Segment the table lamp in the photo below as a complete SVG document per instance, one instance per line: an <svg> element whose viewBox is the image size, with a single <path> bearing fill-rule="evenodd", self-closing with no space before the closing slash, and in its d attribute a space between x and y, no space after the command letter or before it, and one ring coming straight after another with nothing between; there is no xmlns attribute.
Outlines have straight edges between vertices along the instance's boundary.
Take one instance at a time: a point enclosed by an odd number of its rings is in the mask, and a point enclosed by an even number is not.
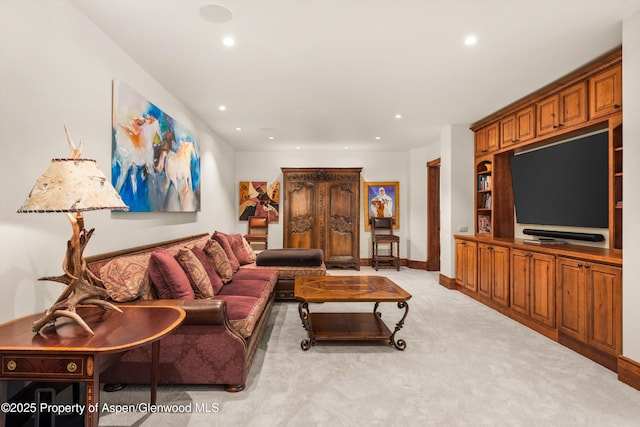
<svg viewBox="0 0 640 427"><path fill-rule="evenodd" d="M83 142L76 148L65 124L65 131L72 158L57 158L52 160L48 168L43 172L18 212L32 212L39 213L66 212L72 227L72 235L67 244L66 254L62 266L64 274L52 277L43 277L39 279L63 283L67 286L54 305L47 310L42 318L34 322L32 331L37 332L49 323L53 324L58 317L67 317L72 319L93 336L95 334L75 310L79 304L91 304L122 312L119 308L106 301L108 295L105 289L96 285L101 282L87 267L83 252L94 231L85 229L83 215L84 211L107 209L112 210L129 210L106 177L98 168L95 160L81 158Z"/></svg>

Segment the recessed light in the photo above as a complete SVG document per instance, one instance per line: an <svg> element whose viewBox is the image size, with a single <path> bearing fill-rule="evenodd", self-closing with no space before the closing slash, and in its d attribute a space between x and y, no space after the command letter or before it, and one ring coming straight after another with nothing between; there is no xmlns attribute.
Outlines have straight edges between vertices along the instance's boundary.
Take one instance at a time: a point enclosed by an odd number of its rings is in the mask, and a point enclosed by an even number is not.
<svg viewBox="0 0 640 427"><path fill-rule="evenodd" d="M221 105L217 108L221 111L226 111L226 107L225 105Z"/></svg>
<svg viewBox="0 0 640 427"><path fill-rule="evenodd" d="M350 148L348 146L344 146L345 151L346 150Z"/></svg>
<svg viewBox="0 0 640 427"><path fill-rule="evenodd" d="M231 10L224 6L216 4L210 4L204 6L200 8L199 12L203 19L213 23L222 23L227 22L232 19L232 14Z"/></svg>
<svg viewBox="0 0 640 427"><path fill-rule="evenodd" d="M273 136L269 136L268 138L269 140L273 140L276 138Z"/></svg>
<svg viewBox="0 0 640 427"><path fill-rule="evenodd" d="M300 146L296 146L296 150L300 150L302 148Z"/></svg>
<svg viewBox="0 0 640 427"><path fill-rule="evenodd" d="M477 42L477 36L473 34L467 35L464 41L465 45L470 46L472 46L476 44Z"/></svg>
<svg viewBox="0 0 640 427"><path fill-rule="evenodd" d="M223 42L224 46L229 47L231 47L235 45L235 40L233 37L229 36L225 36L223 39Z"/></svg>
<svg viewBox="0 0 640 427"><path fill-rule="evenodd" d="M382 138L380 136L376 136L375 138L376 140L380 140Z"/></svg>
<svg viewBox="0 0 640 427"><path fill-rule="evenodd" d="M402 117L402 115L400 114L396 114L395 117L397 119L401 119Z"/></svg>
<svg viewBox="0 0 640 427"><path fill-rule="evenodd" d="M236 127L235 129L236 131L240 131L243 129L240 127Z"/></svg>

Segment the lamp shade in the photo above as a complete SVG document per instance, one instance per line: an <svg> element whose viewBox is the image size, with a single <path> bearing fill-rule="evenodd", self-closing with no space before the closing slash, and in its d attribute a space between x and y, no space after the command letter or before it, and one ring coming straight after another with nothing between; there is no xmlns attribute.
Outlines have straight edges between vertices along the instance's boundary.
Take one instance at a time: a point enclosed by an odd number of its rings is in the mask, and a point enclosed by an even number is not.
<svg viewBox="0 0 640 427"><path fill-rule="evenodd" d="M124 202L106 177L98 168L95 160L76 158L58 158L53 160L37 181L26 200L17 212L77 212L106 209L115 210L128 210L128 206Z"/></svg>

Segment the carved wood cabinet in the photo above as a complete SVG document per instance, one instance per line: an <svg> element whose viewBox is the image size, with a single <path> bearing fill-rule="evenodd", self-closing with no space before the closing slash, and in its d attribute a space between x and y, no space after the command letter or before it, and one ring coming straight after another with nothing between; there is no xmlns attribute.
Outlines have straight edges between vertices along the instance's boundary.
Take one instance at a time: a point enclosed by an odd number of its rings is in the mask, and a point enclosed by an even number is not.
<svg viewBox="0 0 640 427"><path fill-rule="evenodd" d="M283 176L283 247L288 248L319 248L323 250L326 267L343 267L360 269L359 245L360 193L360 173L362 168L282 168Z"/></svg>

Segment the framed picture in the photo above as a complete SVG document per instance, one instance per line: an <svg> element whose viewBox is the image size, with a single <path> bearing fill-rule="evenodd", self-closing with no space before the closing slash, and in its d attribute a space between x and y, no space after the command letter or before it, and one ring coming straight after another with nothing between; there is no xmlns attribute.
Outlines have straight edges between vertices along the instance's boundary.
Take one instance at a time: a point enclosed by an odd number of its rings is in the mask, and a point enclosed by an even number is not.
<svg viewBox="0 0 640 427"><path fill-rule="evenodd" d="M112 183L125 203L129 206L129 212L196 212L200 210L200 154L196 138L191 131L123 82L113 80L112 136Z"/></svg>
<svg viewBox="0 0 640 427"><path fill-rule="evenodd" d="M279 205L280 181L275 181L269 184L265 181L241 181L239 185L239 220L248 220L248 216L267 217L270 223L279 223Z"/></svg>
<svg viewBox="0 0 640 427"><path fill-rule="evenodd" d="M365 189L364 193L365 197L366 214L365 221L365 230L371 230L370 220L374 217L389 217L393 218L393 225L394 229L399 228L399 182L365 182Z"/></svg>

